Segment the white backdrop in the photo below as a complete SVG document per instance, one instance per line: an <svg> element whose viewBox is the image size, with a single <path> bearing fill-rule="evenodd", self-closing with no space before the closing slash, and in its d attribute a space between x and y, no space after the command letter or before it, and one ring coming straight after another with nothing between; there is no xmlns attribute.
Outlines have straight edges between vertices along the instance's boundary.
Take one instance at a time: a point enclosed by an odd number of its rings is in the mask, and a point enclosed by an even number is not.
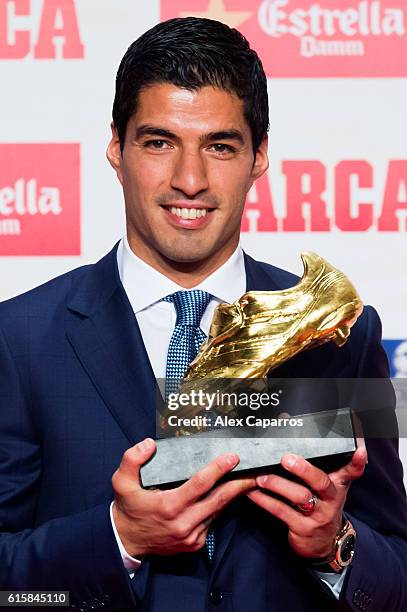
<svg viewBox="0 0 407 612"><path fill-rule="evenodd" d="M382 316L384 336L395 376L407 375L407 346L401 343L407 339L406 226L407 200L407 10L399 0L385 2L348 0L350 13L334 24L338 32L324 31L328 17L320 16L321 40L345 35L339 28L348 23L348 41L359 38L365 45L365 58L343 57L347 47L337 48L338 56L305 59L299 57L300 34L281 34L281 24L288 26L294 10L303 9L303 26L315 3L309 0L152 0L147 3L125 0L0 0L0 80L1 84L0 173L0 299L11 297L74 267L97 260L124 234L123 195L105 158L114 89L115 71L128 44L163 17L198 12L236 24L259 49L271 76L269 83L271 116L269 181L278 231L262 231L269 214L264 204L264 186L250 195L250 230L243 234L243 244L251 255L301 274L299 252L305 250L315 250L351 277L365 302L373 304ZM315 190L316 177L326 180L326 187L320 195L325 207L325 231L283 231L288 208L295 206L294 195L293 161L303 174L300 184L304 193ZM337 221L346 206L342 183L335 194L335 168L342 161L352 162L352 172L367 171L366 188L359 189L357 177L350 178L351 218L357 219L359 202L373 204L372 222L360 231L339 230ZM383 227L392 216L391 207L397 208L397 227L388 232L377 229L385 199L387 210L381 221ZM320 0L318 5L327 11L344 8L338 0ZM267 10L274 29L266 35L259 14ZM305 229L310 230L309 205L303 206ZM384 19L393 18L393 32L386 30ZM402 439L402 455L407 466L407 443ZM317 174L306 175L309 160ZM396 12L386 17L385 7ZM392 359L398 349L399 362Z"/></svg>

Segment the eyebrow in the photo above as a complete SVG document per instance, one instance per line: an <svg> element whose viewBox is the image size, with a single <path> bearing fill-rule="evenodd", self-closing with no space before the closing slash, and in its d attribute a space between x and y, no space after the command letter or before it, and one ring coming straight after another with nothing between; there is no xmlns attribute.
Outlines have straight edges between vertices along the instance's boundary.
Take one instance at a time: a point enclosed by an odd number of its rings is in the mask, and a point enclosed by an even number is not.
<svg viewBox="0 0 407 612"><path fill-rule="evenodd" d="M174 140L178 140L178 137L172 132L166 129L156 126L146 124L141 126L136 129L136 138L138 139L144 136L159 136L165 138L169 138Z"/></svg>
<svg viewBox="0 0 407 612"><path fill-rule="evenodd" d="M200 137L200 141L208 141L229 140L233 140L238 142L243 145L244 141L242 133L239 130L231 129L229 130L225 130L210 132Z"/></svg>
<svg viewBox="0 0 407 612"><path fill-rule="evenodd" d="M179 142L180 138L174 133L164 128L148 124L144 124L136 129L136 139L139 139L145 136L154 136L163 138L167 138ZM198 138L202 142L208 141L231 140L236 141L243 145L244 143L244 139L242 134L239 130L233 129L228 130L223 130L210 132L202 135Z"/></svg>

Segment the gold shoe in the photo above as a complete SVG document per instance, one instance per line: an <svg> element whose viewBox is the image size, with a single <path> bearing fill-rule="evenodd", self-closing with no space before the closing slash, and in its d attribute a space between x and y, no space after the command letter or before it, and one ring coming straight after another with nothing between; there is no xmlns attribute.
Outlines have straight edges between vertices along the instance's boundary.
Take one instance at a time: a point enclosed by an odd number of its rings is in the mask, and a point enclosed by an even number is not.
<svg viewBox="0 0 407 612"><path fill-rule="evenodd" d="M232 304L220 304L215 311L207 341L203 344L195 360L190 364L183 384L205 378L228 378L232 379L263 378L272 369L277 367L301 351L332 340L340 347L345 343L352 327L363 310L363 305L357 292L346 276L315 253L307 252L301 254L304 270L304 274L296 286L280 291L250 291Z"/></svg>

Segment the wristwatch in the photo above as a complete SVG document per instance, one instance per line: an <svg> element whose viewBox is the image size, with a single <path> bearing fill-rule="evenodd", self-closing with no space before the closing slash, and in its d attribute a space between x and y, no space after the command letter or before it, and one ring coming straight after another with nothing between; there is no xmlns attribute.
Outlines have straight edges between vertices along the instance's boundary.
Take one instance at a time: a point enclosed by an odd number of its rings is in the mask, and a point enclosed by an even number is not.
<svg viewBox="0 0 407 612"><path fill-rule="evenodd" d="M312 562L312 566L318 571L325 572L331 572L339 573L351 563L353 558L356 539L356 532L350 521L346 519L344 524L336 536L334 541L332 554L324 560L316 562Z"/></svg>

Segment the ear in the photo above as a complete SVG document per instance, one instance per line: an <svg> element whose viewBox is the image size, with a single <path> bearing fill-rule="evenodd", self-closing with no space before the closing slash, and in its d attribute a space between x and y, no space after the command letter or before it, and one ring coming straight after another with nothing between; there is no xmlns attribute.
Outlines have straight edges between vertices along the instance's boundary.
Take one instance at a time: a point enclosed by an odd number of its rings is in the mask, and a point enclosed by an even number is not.
<svg viewBox="0 0 407 612"><path fill-rule="evenodd" d="M109 162L115 171L118 178L121 184L123 184L122 163L122 156L120 146L120 142L117 130L112 121L111 126L112 136L107 148L106 152L106 156Z"/></svg>
<svg viewBox="0 0 407 612"><path fill-rule="evenodd" d="M251 182L250 186L261 176L266 172L269 166L268 153L268 137L266 136L261 143L256 153L255 159L251 173Z"/></svg>

